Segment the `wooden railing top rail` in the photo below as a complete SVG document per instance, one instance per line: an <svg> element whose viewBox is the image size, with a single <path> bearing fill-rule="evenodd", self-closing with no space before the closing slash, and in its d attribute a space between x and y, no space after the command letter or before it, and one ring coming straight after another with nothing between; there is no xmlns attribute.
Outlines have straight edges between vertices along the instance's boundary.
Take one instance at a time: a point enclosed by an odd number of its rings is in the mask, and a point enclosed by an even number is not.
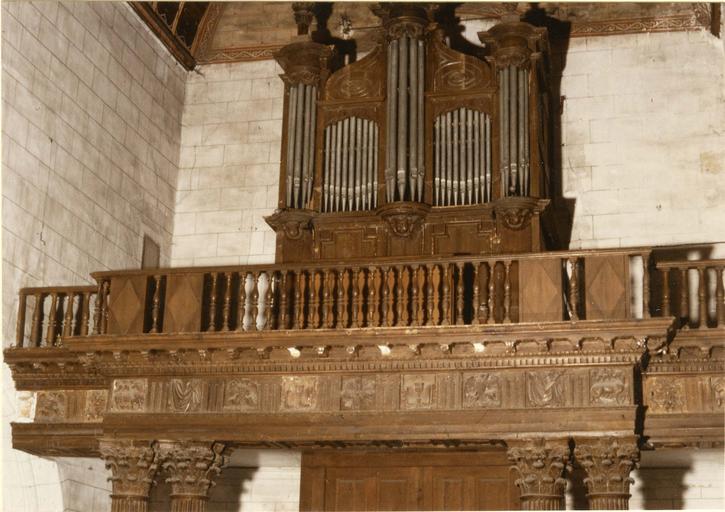
<svg viewBox="0 0 725 512"><path fill-rule="evenodd" d="M448 263L495 262L561 258L581 257L607 255L640 255L647 256L651 254L652 248L646 247L634 247L636 248L594 249L563 251L554 251L539 253L528 253L485 255L457 255L433 257L397 257L369 259L352 259L336 262L324 262L320 261L290 264L279 264L275 263L240 265L188 267L177 267L139 270L139 269L94 272L90 275L97 280L117 276L142 275L152 276L157 274L202 273L216 272L221 273L238 271L242 269L249 272L274 270L305 270L313 268L330 269L357 267L373 267L416 264L420 265Z"/></svg>
<svg viewBox="0 0 725 512"><path fill-rule="evenodd" d="M694 269L720 267L725 266L725 259L709 259L707 260L683 260L659 262L656 263L656 268L660 270L671 269L683 269L681 268Z"/></svg>
<svg viewBox="0 0 725 512"><path fill-rule="evenodd" d="M47 293L82 293L87 292L92 293L97 291L97 286L93 285L81 285L77 286L58 286L36 287L24 287L19 290L19 295L31 295Z"/></svg>

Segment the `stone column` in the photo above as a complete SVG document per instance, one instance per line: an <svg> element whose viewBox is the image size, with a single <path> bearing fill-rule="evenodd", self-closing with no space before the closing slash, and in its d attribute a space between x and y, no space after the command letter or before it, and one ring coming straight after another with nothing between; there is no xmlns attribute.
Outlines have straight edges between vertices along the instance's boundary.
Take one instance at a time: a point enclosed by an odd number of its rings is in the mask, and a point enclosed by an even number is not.
<svg viewBox="0 0 725 512"><path fill-rule="evenodd" d="M627 510L630 496L629 488L634 479L629 477L631 470L637 467L639 459L639 451L636 437L632 436L621 437L581 438L575 439L575 458L585 470L587 475L584 481L586 486L590 510Z"/></svg>
<svg viewBox="0 0 725 512"><path fill-rule="evenodd" d="M570 451L567 439L556 439L548 440L540 438L534 439L513 440L507 443L508 447L508 457L513 469L519 476L515 483L520 488L521 510L563 510L565 505L564 493L566 488L566 481L563 476L565 469L570 469L569 464Z"/></svg>
<svg viewBox="0 0 725 512"><path fill-rule="evenodd" d="M128 440L104 439L99 441L99 448L102 457L105 461L107 469L111 470L112 476L108 479L112 482L111 507L112 512L147 512L150 487L155 483L153 479L158 467L157 457L151 442L140 442Z"/></svg>
<svg viewBox="0 0 725 512"><path fill-rule="evenodd" d="M167 473L166 482L171 485L171 512L205 512L208 499L208 491L214 483L212 479L221 472L221 467L225 462L225 458L222 454L225 446L219 443L192 441L161 441L158 446L159 456L162 467Z"/></svg>

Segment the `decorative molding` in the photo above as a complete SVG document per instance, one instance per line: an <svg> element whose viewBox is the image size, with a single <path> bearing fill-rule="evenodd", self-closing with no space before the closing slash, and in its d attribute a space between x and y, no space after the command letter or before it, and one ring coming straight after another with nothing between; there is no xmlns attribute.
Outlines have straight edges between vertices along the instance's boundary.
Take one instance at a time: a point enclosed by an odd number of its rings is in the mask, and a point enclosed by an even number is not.
<svg viewBox="0 0 725 512"><path fill-rule="evenodd" d="M564 510L564 494L566 487L565 470L572 471L569 463L570 453L568 439L548 440L541 438L510 441L508 443L508 459L512 464L511 469L519 475L514 484L520 489L521 506L523 510Z"/></svg>

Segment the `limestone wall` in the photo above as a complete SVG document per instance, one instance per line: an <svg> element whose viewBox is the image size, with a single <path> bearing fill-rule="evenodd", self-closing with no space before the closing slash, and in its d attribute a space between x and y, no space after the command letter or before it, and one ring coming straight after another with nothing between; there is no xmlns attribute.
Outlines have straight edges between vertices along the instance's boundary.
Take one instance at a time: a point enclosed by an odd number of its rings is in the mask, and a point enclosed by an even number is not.
<svg viewBox="0 0 725 512"><path fill-rule="evenodd" d="M91 270L140 267L143 234L148 234L160 244L163 264L169 264L172 233L185 73L124 2L65 3L47 2L2 2L2 212L3 348L14 341L17 294L20 287L89 283ZM55 463L11 449L9 422L28 416L16 399L8 368L3 365L3 509L20 512L63 511L65 496L92 495L95 483L63 480ZM77 510L97 510L85 505Z"/></svg>

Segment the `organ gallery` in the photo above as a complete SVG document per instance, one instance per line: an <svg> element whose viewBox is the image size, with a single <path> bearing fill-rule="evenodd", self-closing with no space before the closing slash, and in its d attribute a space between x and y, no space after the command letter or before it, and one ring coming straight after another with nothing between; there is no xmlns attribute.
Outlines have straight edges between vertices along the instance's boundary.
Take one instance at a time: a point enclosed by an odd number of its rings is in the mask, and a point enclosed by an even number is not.
<svg viewBox="0 0 725 512"><path fill-rule="evenodd" d="M548 510L565 508L565 488L577 471L590 509L628 509L631 477L644 450L722 446L725 385L723 259L690 261L650 248L567 250L557 228L555 142L558 95L547 28L509 7L489 29L477 33L481 46L460 46L450 32L452 9L441 4L407 3L373 4L379 26L368 52L352 59L313 27L316 14L311 2L292 5L299 34L274 54L285 86L277 210L265 219L276 235L275 264L111 270L93 272L94 286L27 287L20 290L15 345L4 352L17 388L38 393L34 422L12 424L13 447L36 455L102 458L111 472L113 512L147 511L153 481L169 482L171 511L206 511L210 489L236 448L285 448L302 452L300 510Z"/></svg>

